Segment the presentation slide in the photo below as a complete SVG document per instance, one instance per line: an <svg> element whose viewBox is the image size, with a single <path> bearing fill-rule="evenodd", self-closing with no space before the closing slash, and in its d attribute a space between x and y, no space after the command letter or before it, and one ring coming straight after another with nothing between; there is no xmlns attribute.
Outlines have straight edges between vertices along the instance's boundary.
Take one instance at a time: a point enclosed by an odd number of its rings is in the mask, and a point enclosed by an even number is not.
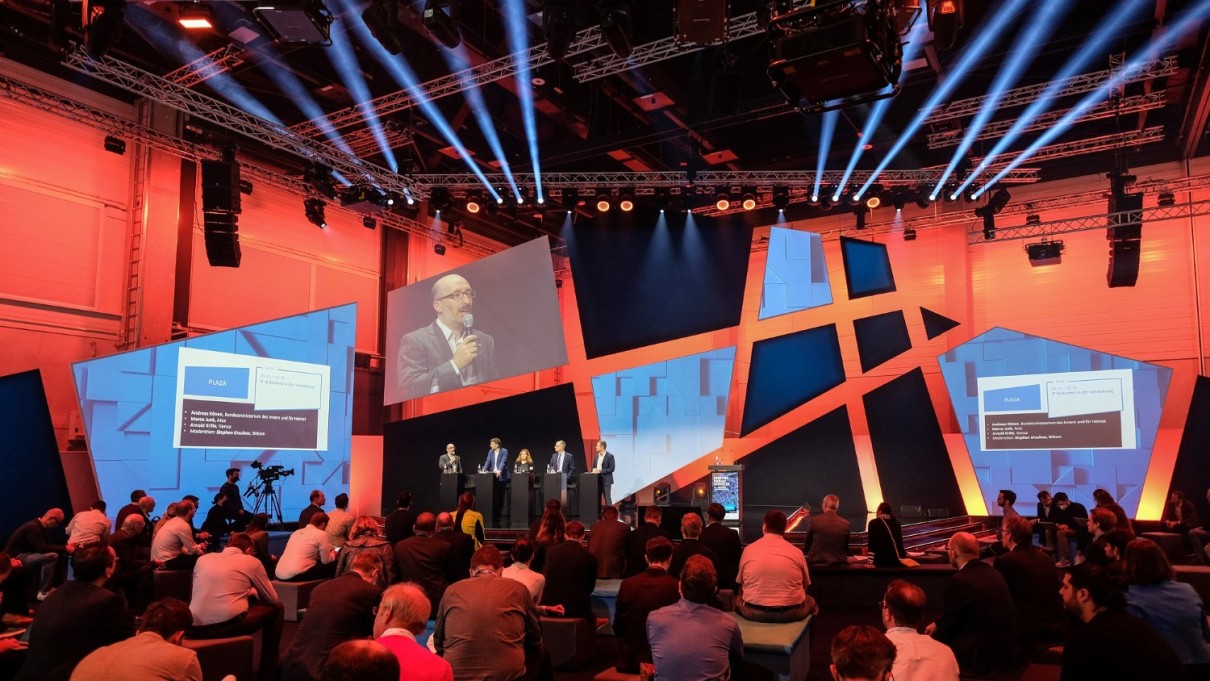
<svg viewBox="0 0 1210 681"><path fill-rule="evenodd" d="M330 382L330 366L186 348L179 350L174 444L177 448L327 450L328 386Z"/></svg>
<svg viewBox="0 0 1210 681"><path fill-rule="evenodd" d="M1100 371L989 377L978 378L981 432L985 450L1116 449L1136 448L1133 395L1133 372L1129 370L1104 370Z"/></svg>
<svg viewBox="0 0 1210 681"><path fill-rule="evenodd" d="M544 237L388 293L386 316L386 354L384 404L390 404L567 364L567 356L548 238Z"/></svg>
<svg viewBox="0 0 1210 681"><path fill-rule="evenodd" d="M739 520L740 486L739 471L711 471L711 502L721 504L725 511L724 520Z"/></svg>
<svg viewBox="0 0 1210 681"><path fill-rule="evenodd" d="M350 304L76 363L73 371L91 456L102 496L115 514L135 488L146 490L157 502L156 514L188 493L208 503L225 479L225 470L233 466L242 470L241 491L253 486L259 470L294 471L272 482L279 493L283 519L291 522L307 504L310 490L322 489L330 500L348 489L352 418L356 304ZM264 510L267 502L254 495L243 497L245 508Z"/></svg>

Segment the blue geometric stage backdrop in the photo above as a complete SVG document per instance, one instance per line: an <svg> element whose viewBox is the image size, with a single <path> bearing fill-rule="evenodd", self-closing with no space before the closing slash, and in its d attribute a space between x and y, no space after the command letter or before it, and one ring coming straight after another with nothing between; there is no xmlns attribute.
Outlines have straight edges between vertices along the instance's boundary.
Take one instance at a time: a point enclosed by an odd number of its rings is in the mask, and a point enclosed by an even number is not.
<svg viewBox="0 0 1210 681"><path fill-rule="evenodd" d="M725 417L736 348L728 347L593 377L592 384L602 439L606 440L616 462L613 496L616 500L661 479L722 445Z"/></svg>
<svg viewBox="0 0 1210 681"><path fill-rule="evenodd" d="M832 296L820 234L784 228L771 227L760 308L758 318L763 319L804 310L832 303Z"/></svg>

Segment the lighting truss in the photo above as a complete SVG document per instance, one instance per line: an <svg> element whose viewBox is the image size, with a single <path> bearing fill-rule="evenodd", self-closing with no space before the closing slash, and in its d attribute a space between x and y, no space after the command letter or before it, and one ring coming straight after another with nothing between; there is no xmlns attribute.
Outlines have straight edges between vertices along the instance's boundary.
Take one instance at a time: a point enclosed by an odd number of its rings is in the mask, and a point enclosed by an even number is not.
<svg viewBox="0 0 1210 681"><path fill-rule="evenodd" d="M213 77L229 71L244 62L243 54L245 50L244 46L229 43L193 61L167 73L164 78L178 85L188 88L192 88Z"/></svg>
<svg viewBox="0 0 1210 681"><path fill-rule="evenodd" d="M1164 126L1153 126L1146 129L1115 133L1050 145L1040 148L1029 156L1029 161L1050 161L1093 153L1164 141ZM1002 168L1017 158L1023 152L1017 151L996 156L996 165ZM982 160L982 157L972 157L972 163L976 168Z"/></svg>
<svg viewBox="0 0 1210 681"><path fill-rule="evenodd" d="M1132 217L1137 217L1140 211L1125 211L1118 213L1107 214L1103 212L1095 215L1044 222L1032 225L1028 224L1012 227L997 226L996 241L1017 240L1043 236L1050 236L1076 232L1105 229L1113 220L1127 221ZM1210 199L1194 202L1147 208L1142 209L1142 223L1147 224L1162 221L1186 218L1210 214ZM981 230L968 232L968 242L972 245L984 243Z"/></svg>
<svg viewBox="0 0 1210 681"><path fill-rule="evenodd" d="M589 82L631 69L649 64L656 63L711 47L712 45L679 43L675 35L634 47L630 56L622 58L612 53L574 65L574 78L580 82ZM729 25L729 42L761 34L767 30L759 25L756 13L749 13L731 19Z"/></svg>
<svg viewBox="0 0 1210 681"><path fill-rule="evenodd" d="M381 152L374 130L370 128L363 128L344 135L343 139L355 155L364 158ZM413 134L410 129L388 125L382 127L382 132L385 136L387 144L391 149L395 149L412 144Z"/></svg>
<svg viewBox="0 0 1210 681"><path fill-rule="evenodd" d="M1050 97L1055 99L1092 92L1099 89L1120 70L1120 62L1115 67L1101 71L1079 75L1066 80L1063 86ZM929 125L973 115L983 107L991 95L984 95L954 101L938 109L925 120L924 124ZM997 110L1025 106L1032 103L1052 85L1049 81L1006 91L999 101ZM1139 69L1133 76L1123 81L1121 85L1172 75L1178 72L1178 61L1176 56L1167 56Z"/></svg>
<svg viewBox="0 0 1210 681"><path fill-rule="evenodd" d="M1166 91L1159 90L1143 94L1130 96L1120 100L1103 102L1094 107L1073 122L1077 124L1163 108L1166 104ZM930 133L927 136L929 150L955 146L961 141L965 130L960 128ZM1016 123L1015 118L988 123L975 139L976 142L1000 138ZM1068 113L1069 109L1046 112L1020 131L1024 133L1035 132L1047 129Z"/></svg>
<svg viewBox="0 0 1210 681"><path fill-rule="evenodd" d="M324 143L304 136L288 128L252 115L234 106L189 89L111 57L92 58L80 47L68 51L64 64L72 69L140 96L155 101L259 142L271 148L294 154L311 161L325 164L354 181L365 181L387 190L423 197L428 194L410 179L342 152Z"/></svg>

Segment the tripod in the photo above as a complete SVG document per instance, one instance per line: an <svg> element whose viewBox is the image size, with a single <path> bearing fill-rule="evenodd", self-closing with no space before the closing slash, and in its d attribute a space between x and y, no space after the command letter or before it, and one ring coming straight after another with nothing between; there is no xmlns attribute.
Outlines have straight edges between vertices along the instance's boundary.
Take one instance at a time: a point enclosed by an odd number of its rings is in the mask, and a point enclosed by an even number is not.
<svg viewBox="0 0 1210 681"><path fill-rule="evenodd" d="M254 515L262 510L272 518L276 517L278 527L280 528L284 526L281 507L280 492L273 487L272 481L265 480L263 488L250 487L250 491L256 496L256 500L253 511Z"/></svg>

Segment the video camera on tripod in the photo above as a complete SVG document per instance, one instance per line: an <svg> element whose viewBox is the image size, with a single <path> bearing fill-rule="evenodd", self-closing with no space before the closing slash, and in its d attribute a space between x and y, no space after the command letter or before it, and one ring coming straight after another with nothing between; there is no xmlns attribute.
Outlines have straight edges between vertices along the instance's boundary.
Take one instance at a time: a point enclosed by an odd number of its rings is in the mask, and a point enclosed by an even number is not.
<svg viewBox="0 0 1210 681"><path fill-rule="evenodd" d="M257 471L256 482L268 485L282 478L293 476L295 473L295 469L287 469L281 465L275 465L265 466L261 461L253 461L250 466Z"/></svg>
<svg viewBox="0 0 1210 681"><path fill-rule="evenodd" d="M281 502L279 490L275 489L273 483L283 478L293 476L295 472L294 468L288 469L281 465L273 465L265 466L261 461L252 461L251 466L258 473L250 485L244 496L253 496L256 500L253 511L254 515L263 509L272 517L276 516L278 524L282 525Z"/></svg>

